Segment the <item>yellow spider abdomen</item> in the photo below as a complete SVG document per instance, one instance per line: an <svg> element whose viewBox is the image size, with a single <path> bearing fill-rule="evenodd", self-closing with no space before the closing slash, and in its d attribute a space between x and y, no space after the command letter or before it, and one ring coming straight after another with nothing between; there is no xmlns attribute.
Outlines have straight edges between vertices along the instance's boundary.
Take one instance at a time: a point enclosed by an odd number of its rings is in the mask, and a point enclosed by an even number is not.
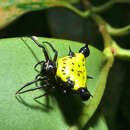
<svg viewBox="0 0 130 130"><path fill-rule="evenodd" d="M68 56L66 56L62 58L61 57L58 61L57 70L56 76L60 77L60 78L63 82L67 82L68 80L68 78L72 81L74 82L74 86L73 86L72 90L77 90L82 87L83 88L87 87L86 86L87 78L86 66L85 57L83 54L79 53L73 53L76 55L72 57Z"/></svg>

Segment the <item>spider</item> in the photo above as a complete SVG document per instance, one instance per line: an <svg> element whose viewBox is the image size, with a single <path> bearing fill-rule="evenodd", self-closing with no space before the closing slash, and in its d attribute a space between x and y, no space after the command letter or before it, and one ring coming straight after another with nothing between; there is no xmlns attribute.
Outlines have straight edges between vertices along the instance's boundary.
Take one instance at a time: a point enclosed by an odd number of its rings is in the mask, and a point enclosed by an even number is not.
<svg viewBox="0 0 130 130"><path fill-rule="evenodd" d="M42 48L45 58L45 61L41 61L37 63L34 67L36 70L36 68L40 63L41 65L41 69L39 73L35 78L33 81L27 83L16 92L16 95L31 91L33 91L39 89L45 89L49 90L52 89L61 88L62 89L64 93L68 93L68 92L76 94L80 96L81 100L87 100L89 99L91 95L86 86L87 78L92 78L88 76L87 75L85 62L85 58L89 56L90 51L87 44L78 51L80 52L76 53L72 52L71 48L69 46L69 52L68 56L67 56L60 58L57 60L58 54L57 50L53 47L51 43L47 42L43 42L43 44L48 44L54 53L54 55L53 59L50 59L46 49L44 46L45 45L40 44L34 36L30 36L30 37L38 47ZM45 82L45 83L39 86L29 89L22 91L24 88L32 84L39 82L40 81L41 82ZM44 94L34 98L35 99L41 98L42 97L46 95L46 93ZM57 61L57 65L56 64Z"/></svg>

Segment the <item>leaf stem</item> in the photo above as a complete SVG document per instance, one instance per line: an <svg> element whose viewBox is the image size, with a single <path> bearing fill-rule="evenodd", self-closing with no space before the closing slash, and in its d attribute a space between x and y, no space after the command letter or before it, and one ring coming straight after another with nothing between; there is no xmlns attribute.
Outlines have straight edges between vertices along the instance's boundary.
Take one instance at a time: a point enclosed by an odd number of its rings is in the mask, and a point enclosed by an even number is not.
<svg viewBox="0 0 130 130"><path fill-rule="evenodd" d="M63 5L65 7L69 9L73 12L82 17L82 18L86 18L89 17L90 13L90 11L88 10L84 11L84 12L79 10L70 4L67 3Z"/></svg>
<svg viewBox="0 0 130 130"><path fill-rule="evenodd" d="M85 106L81 115L79 119L79 120L81 127L84 127L89 120L92 116L96 110L100 102L104 92L106 85L106 83L109 71L114 61L114 58L112 53L110 49L108 48L107 47L104 51L105 56L107 53L107 61L103 68L102 68L99 78L99 80L98 80L96 89L92 99L90 100L89 105Z"/></svg>
<svg viewBox="0 0 130 130"><path fill-rule="evenodd" d="M96 14L97 13L103 12L103 11L108 9L112 7L116 2L117 1L112 0L110 1L109 1L106 3L98 7L93 7L92 11L93 10Z"/></svg>
<svg viewBox="0 0 130 130"><path fill-rule="evenodd" d="M123 36L129 34L130 34L130 25L126 26L127 27L118 28L114 28L109 25L108 27L107 25L107 31L108 31L110 35L115 36Z"/></svg>
<svg viewBox="0 0 130 130"><path fill-rule="evenodd" d="M113 46L114 50L115 48L116 54L115 56L121 59L125 59L130 60L130 50L126 49L124 49L118 46L119 45L115 43L117 42L113 42L112 48Z"/></svg>
<svg viewBox="0 0 130 130"><path fill-rule="evenodd" d="M130 25L129 25L125 27L119 28L115 28L113 27L104 20L98 15L95 13L99 13L102 12L107 9L111 7L116 3L118 3L122 2L122 3L124 2L120 0L120 1L118 0L116 1L112 0L108 2L103 5L99 6L100 7L95 7L90 4L92 3L87 2L88 7L89 9L85 11L84 12L79 10L70 4L66 2L67 3L65 3L61 5L69 9L70 10L83 18L86 18L91 17L95 22L99 24L99 22L103 22L101 23L104 24L106 27L108 33L113 36L121 36L128 35L130 32ZM94 14L97 17L95 18L94 19ZM125 2L128 0L124 1Z"/></svg>

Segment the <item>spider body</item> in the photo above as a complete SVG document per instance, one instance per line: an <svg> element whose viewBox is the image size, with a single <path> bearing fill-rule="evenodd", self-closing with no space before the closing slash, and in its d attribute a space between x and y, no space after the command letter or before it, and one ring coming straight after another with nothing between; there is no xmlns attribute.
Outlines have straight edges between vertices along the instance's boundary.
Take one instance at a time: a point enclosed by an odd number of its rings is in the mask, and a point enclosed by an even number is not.
<svg viewBox="0 0 130 130"><path fill-rule="evenodd" d="M70 50L68 56L66 56L57 60L58 53L54 47L48 42L43 42L49 45L55 54L53 59L50 59L48 54L44 46L39 43L35 38L34 36L29 37L41 48L42 48L45 58L46 61L42 61L37 63L34 67L36 70L36 68L40 63L41 65L41 70L38 75L37 75L33 81L29 82L26 84L16 92L16 94L20 94L38 89L44 88L48 90L51 89L55 89L58 87L62 88L64 93L71 92L73 92L79 95L82 100L88 100L91 95L87 89L86 83L87 81L87 76L85 60L86 57L89 56L90 51L89 50L88 45L86 45L80 49L78 53L76 53L72 52L70 48L68 49ZM38 87L32 88L24 91L20 91L24 88L34 83L39 82L37 81L47 82L41 86L36 86ZM33 99L35 99L39 98L45 95L45 94L42 95L35 98ZM56 64L57 61L57 66Z"/></svg>
<svg viewBox="0 0 130 130"><path fill-rule="evenodd" d="M86 86L87 73L86 70L85 58L83 54L79 53L75 53L75 56L71 57L70 56L66 56L62 58L59 59L58 62L56 77L57 76L64 82L68 82L68 84L71 80L72 84L72 90L75 90L76 91L81 87L85 88Z"/></svg>

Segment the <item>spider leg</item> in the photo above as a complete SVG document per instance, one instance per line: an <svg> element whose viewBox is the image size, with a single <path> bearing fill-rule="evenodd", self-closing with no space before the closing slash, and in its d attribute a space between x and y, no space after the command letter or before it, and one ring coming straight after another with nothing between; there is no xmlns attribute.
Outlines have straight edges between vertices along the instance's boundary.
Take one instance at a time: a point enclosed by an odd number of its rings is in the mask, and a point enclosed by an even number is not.
<svg viewBox="0 0 130 130"><path fill-rule="evenodd" d="M43 86L39 86L39 87L32 88L24 91L19 92L18 94L21 94L26 92L33 91L38 89L43 88Z"/></svg>
<svg viewBox="0 0 130 130"><path fill-rule="evenodd" d="M45 47L38 42L34 36L29 36L41 49L42 47L43 52L45 56L47 62L49 60L49 56L47 52Z"/></svg>
<svg viewBox="0 0 130 130"><path fill-rule="evenodd" d="M36 68L38 65L43 63L45 61L42 61L38 62L36 65L35 63L34 70L38 72L39 72Z"/></svg>
<svg viewBox="0 0 130 130"><path fill-rule="evenodd" d="M40 72L39 74L35 76L35 79L38 79L39 76L41 76Z"/></svg>
<svg viewBox="0 0 130 130"><path fill-rule="evenodd" d="M94 78L88 75L87 76L88 79L92 79Z"/></svg>
<svg viewBox="0 0 130 130"><path fill-rule="evenodd" d="M38 76L41 76L41 71L39 74L35 76L35 79L37 79L39 78L37 77L41 78L41 80L47 79L47 77L40 77ZM36 85L37 87L37 83L36 81Z"/></svg>
<svg viewBox="0 0 130 130"><path fill-rule="evenodd" d="M56 62L58 54L57 50L52 46L53 45L48 42L42 42L48 44L51 48L55 54L53 60L55 62Z"/></svg>
<svg viewBox="0 0 130 130"><path fill-rule="evenodd" d="M49 84L46 84L46 87L47 89L46 89L46 93L45 93L39 96L34 98L34 100L38 101L36 99L42 98L41 97L46 96L48 95L48 92L50 89L53 89L53 87L50 87L50 85ZM48 88L47 87L48 87Z"/></svg>
<svg viewBox="0 0 130 130"><path fill-rule="evenodd" d="M19 94L22 89L28 86L41 80L43 80L43 78L40 78L36 79L32 81L27 83L16 92L16 94Z"/></svg>

